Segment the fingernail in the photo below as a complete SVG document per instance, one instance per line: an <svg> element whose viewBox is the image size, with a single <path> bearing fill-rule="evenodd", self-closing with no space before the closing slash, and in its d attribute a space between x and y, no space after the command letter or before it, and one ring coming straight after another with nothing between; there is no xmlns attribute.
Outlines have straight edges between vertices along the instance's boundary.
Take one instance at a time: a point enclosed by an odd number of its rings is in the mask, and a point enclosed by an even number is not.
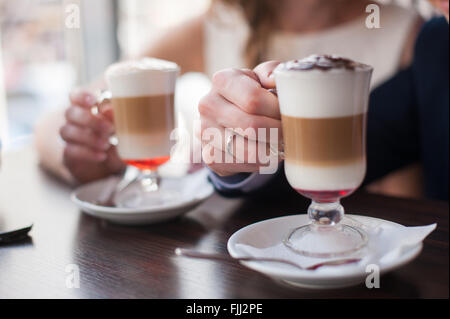
<svg viewBox="0 0 450 319"><path fill-rule="evenodd" d="M270 79L273 79L274 78L274 74L273 71L270 71L268 75L269 80Z"/></svg>

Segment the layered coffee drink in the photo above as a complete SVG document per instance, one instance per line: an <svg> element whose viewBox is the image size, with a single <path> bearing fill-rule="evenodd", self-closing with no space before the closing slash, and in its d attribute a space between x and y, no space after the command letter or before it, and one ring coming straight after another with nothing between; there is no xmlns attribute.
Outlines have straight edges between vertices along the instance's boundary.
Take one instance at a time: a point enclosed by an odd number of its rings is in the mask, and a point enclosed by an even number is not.
<svg viewBox="0 0 450 319"><path fill-rule="evenodd" d="M175 63L152 58L145 58L141 60L125 62L114 64L108 68L105 75L112 98L112 102L114 113L114 120L118 142L118 154L126 163L137 167L143 170L153 170L170 159L170 152L171 146L170 135L174 128L174 95L176 79L180 69Z"/></svg>
<svg viewBox="0 0 450 319"><path fill-rule="evenodd" d="M277 88L279 98L285 148L285 174L291 186L306 197L319 201L334 201L351 193L362 183L366 170L365 145L365 126L367 114L371 67L341 57L325 55L314 55L302 60L290 61L279 65L275 71Z"/></svg>
<svg viewBox="0 0 450 319"><path fill-rule="evenodd" d="M304 256L322 258L331 258L350 255L364 247L368 241L368 237L362 229L343 223L344 209L340 202L341 198L347 196L357 189L364 179L366 168L365 142L369 89L372 70L370 66L337 56L323 55L314 55L305 59L286 62L279 65L274 72L280 106L285 152L285 172L290 185L304 196L312 200L308 210L309 224L299 226L288 233L283 243L294 252Z"/></svg>

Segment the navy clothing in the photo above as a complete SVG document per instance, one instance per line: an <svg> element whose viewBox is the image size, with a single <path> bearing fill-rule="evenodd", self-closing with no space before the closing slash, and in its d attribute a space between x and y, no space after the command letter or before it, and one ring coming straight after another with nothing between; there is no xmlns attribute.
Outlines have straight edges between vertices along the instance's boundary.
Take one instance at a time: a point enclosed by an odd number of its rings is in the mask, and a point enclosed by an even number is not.
<svg viewBox="0 0 450 319"><path fill-rule="evenodd" d="M400 72L391 79L374 90L370 97L367 133L367 172L365 184L369 183L395 170L412 163L420 161L423 165L425 182L424 188L426 196L433 199L448 200L449 168L449 26L445 18L435 18L425 24L417 40L413 64L409 68ZM284 170L280 169L272 181L267 185L256 190L260 192L267 191L271 192L275 189L286 191L288 187L288 183L284 175ZM229 190L215 186L221 194L234 196L238 194L237 189ZM239 179L244 179L246 175L240 175Z"/></svg>
<svg viewBox="0 0 450 319"><path fill-rule="evenodd" d="M426 23L417 40L413 65L408 69L400 72L393 78L373 91L371 95L368 120L367 152L368 166L366 182L370 182L394 170L411 163L420 161L424 169L424 190L427 197L435 199L448 200L449 170L449 26L445 18L437 18Z"/></svg>

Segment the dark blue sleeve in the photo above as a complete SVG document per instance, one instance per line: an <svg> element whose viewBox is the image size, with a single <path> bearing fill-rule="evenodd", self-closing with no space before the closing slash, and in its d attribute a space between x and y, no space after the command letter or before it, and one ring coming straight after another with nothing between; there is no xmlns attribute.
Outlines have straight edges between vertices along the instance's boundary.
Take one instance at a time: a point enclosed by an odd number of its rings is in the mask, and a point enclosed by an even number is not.
<svg viewBox="0 0 450 319"><path fill-rule="evenodd" d="M408 164L419 160L419 149L417 123L416 101L412 67L400 72L390 80L374 90L370 97L367 130L367 171L365 183L369 183L391 172Z"/></svg>
<svg viewBox="0 0 450 319"><path fill-rule="evenodd" d="M448 200L449 168L449 50L449 26L445 18L435 18L425 24L418 38L415 49L414 60L411 67L399 73L390 80L373 91L370 98L367 139L367 159L368 167L365 183L368 183L410 163L420 161L424 169L425 193L427 197L437 199Z"/></svg>
<svg viewBox="0 0 450 319"><path fill-rule="evenodd" d="M417 89L417 111L418 115L421 146L420 151L424 174L424 187L425 195L430 198L448 201L449 183L449 25L444 17L433 19L426 23L417 41L413 66L414 85Z"/></svg>

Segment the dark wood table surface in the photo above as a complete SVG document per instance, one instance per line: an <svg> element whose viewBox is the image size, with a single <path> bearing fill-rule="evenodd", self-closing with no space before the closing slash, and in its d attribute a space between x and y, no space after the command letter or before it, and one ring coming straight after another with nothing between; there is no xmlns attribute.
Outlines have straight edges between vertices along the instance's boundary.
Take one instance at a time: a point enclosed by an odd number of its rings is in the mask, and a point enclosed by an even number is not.
<svg viewBox="0 0 450 319"><path fill-rule="evenodd" d="M30 221L34 223L30 240L8 246L0 246L0 298L436 298L449 298L449 254L448 203L431 201L398 199L363 193L358 193L344 200L344 206L348 212L363 212L367 215L386 219L409 226L438 223L438 227L425 241L423 250L419 257L409 264L381 278L381 288L371 290L362 285L350 288L323 291L294 288L283 286L260 274L235 263L195 260L176 257L173 252L176 247L196 248L205 251L225 253L228 238L241 227L261 220L305 211L308 202L300 196L275 196L256 199L227 199L216 194L197 208L186 215L170 222L140 227L118 226L86 215L79 211L69 199L71 189L43 172L38 166L37 160L32 148L28 147L16 152L4 154L0 175L0 225L23 225ZM80 268L80 288L66 288L66 266L75 263Z"/></svg>

